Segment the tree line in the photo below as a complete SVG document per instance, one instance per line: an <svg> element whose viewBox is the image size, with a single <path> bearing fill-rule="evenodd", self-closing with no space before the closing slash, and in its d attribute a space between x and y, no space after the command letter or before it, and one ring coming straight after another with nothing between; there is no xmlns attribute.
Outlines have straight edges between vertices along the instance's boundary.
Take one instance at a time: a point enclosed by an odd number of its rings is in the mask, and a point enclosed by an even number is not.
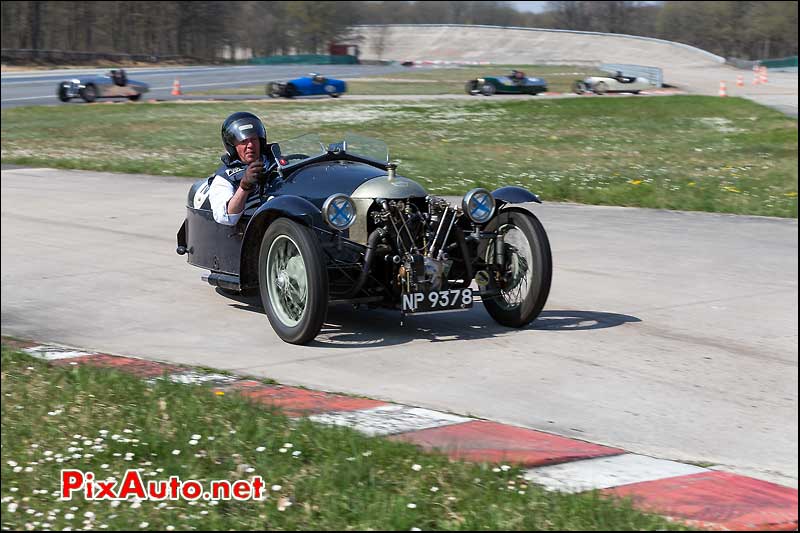
<svg viewBox="0 0 800 533"><path fill-rule="evenodd" d="M511 2L495 1L97 1L73 2L49 1L4 1L0 4L2 11L2 48L23 48L186 57L206 61L216 59L222 47L249 48L258 56L298 53L326 53L329 42L352 36L348 28L356 24L436 23L516 26L620 33L655 37L693 45L723 56L751 59L797 55L798 29L797 25L798 1L758 1L641 2L633 1L548 1L546 10L540 13L519 12Z"/></svg>

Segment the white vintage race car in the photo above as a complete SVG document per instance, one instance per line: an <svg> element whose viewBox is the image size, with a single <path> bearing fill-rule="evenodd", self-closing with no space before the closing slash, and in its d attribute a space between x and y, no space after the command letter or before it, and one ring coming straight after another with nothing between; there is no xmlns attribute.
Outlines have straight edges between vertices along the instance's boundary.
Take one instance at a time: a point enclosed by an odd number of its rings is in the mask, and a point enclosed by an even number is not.
<svg viewBox="0 0 800 533"><path fill-rule="evenodd" d="M581 80L576 80L573 85L573 91L578 94L590 92L597 94L603 94L611 92L624 92L636 94L643 90L647 90L655 87L649 79L642 77L630 77L619 75L614 76L590 76Z"/></svg>

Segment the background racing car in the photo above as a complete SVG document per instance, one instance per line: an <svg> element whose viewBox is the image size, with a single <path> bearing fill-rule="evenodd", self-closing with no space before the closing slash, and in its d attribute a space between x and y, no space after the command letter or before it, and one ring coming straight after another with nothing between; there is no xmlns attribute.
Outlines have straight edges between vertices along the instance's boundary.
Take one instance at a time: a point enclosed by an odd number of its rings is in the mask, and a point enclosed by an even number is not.
<svg viewBox="0 0 800 533"><path fill-rule="evenodd" d="M346 92L347 89L345 81L325 77L316 73L312 73L307 76L299 78L286 82L272 82L266 85L266 93L272 97L283 97L292 98L298 96L304 96L327 95L335 98Z"/></svg>
<svg viewBox="0 0 800 533"><path fill-rule="evenodd" d="M626 92L635 94L639 94L640 91L650 89L654 87L650 80L644 77L624 76L619 72L613 76L590 76L580 80L576 80L573 84L573 91L578 94L582 94L588 92L592 92L600 95L611 92Z"/></svg>
<svg viewBox="0 0 800 533"><path fill-rule="evenodd" d="M59 84L57 91L58 98L63 102L67 102L73 98L79 97L88 102L92 102L99 98L123 97L135 101L140 99L141 95L149 91L149 87L146 83L129 79L123 69L111 70L108 74L102 75L83 76L64 81Z"/></svg>
<svg viewBox="0 0 800 533"><path fill-rule="evenodd" d="M527 77L524 72L513 70L510 76L492 76L470 80L466 83L465 88L466 92L471 95L482 94L486 96L490 96L494 94L526 94L535 95L547 91L547 85L545 80L541 78Z"/></svg>
<svg viewBox="0 0 800 533"><path fill-rule="evenodd" d="M260 190L260 201L245 211L235 227L215 223L208 198L210 179L199 180L190 188L187 201L186 218L177 235L177 254L186 255L190 264L212 271L205 278L210 284L233 292L257 290L274 331L286 342L298 344L309 342L318 334L331 304L365 305L399 310L402 315L471 309L473 302L472 281L476 282L484 307L498 323L511 327L523 327L539 316L549 294L552 264L548 235L535 215L518 203L541 202L536 195L518 186L505 186L492 192L478 187L468 192L457 205L428 194L419 183L396 174L395 165L389 163L387 146L381 141L348 134L343 141L324 146L316 133L269 146L273 157Z"/></svg>

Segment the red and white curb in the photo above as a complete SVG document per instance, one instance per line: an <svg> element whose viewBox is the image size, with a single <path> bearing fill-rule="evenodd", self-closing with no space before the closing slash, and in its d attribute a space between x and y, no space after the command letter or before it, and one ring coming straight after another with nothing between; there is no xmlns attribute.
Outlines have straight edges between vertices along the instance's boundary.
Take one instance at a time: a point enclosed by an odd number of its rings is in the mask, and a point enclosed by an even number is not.
<svg viewBox="0 0 800 533"><path fill-rule="evenodd" d="M137 358L106 355L55 344L41 345L4 339L4 343L58 366L85 365L118 369L148 380L164 379L183 384L210 385L216 390L235 392L263 404L280 408L289 417L306 417L315 422L351 428L371 436L381 436L414 444L425 450L444 454L453 459L489 463L510 463L527 469L524 478L549 490L572 493L595 490L610 497L630 498L634 507L700 528L720 530L798 530L798 490L744 476L626 452L621 449L591 443L538 431L421 408L280 385L266 385L260 382Z"/></svg>

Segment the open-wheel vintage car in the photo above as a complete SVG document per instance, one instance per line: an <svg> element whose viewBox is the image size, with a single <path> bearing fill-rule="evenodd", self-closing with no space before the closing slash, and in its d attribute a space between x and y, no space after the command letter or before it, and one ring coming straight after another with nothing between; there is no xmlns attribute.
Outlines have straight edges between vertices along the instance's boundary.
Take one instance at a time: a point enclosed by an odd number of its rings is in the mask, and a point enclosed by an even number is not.
<svg viewBox="0 0 800 533"><path fill-rule="evenodd" d="M299 96L322 96L327 95L335 98L345 93L347 89L346 81L326 77L316 73L312 73L307 76L295 79L285 82L271 82L266 85L266 94L273 98L284 97L291 98Z"/></svg>
<svg viewBox="0 0 800 533"><path fill-rule="evenodd" d="M603 76L590 76L580 80L576 80L573 84L573 91L577 94L592 93L600 95L608 93L621 93L625 92L630 93L637 94L641 91L651 89L654 87L650 80L644 77L626 76L619 72L615 75Z"/></svg>
<svg viewBox="0 0 800 533"><path fill-rule="evenodd" d="M259 189L260 201L246 209L235 227L215 223L208 199L210 179L198 180L189 190L186 219L177 234L177 254L187 255L189 263L210 271L203 279L225 291L258 291L270 324L285 342L301 344L311 341L321 329L330 305L349 304L398 310L402 321L410 314L471 309L477 293L489 314L500 324L519 329L539 316L550 290L552 263L548 236L536 216L522 204L541 201L536 195L520 187L508 186L491 191L481 188L471 189L454 206L446 199L429 195L419 183L396 174L396 165L389 163L387 144L348 133L343 141L325 146L315 134L269 145L272 161L267 163L267 177Z"/></svg>
<svg viewBox="0 0 800 533"><path fill-rule="evenodd" d="M67 102L71 99L79 97L88 102L93 102L98 98L127 98L133 101L140 99L142 94L150 91L147 83L129 79L123 69L112 70L106 75L82 76L63 81L58 85L57 96L63 102Z"/></svg>
<svg viewBox="0 0 800 533"><path fill-rule="evenodd" d="M524 72L513 70L510 76L490 76L469 80L464 87L467 94L474 95L481 94L485 96L490 96L496 94L526 94L535 95L547 91L547 84L545 80L541 78L531 77L526 76Z"/></svg>

